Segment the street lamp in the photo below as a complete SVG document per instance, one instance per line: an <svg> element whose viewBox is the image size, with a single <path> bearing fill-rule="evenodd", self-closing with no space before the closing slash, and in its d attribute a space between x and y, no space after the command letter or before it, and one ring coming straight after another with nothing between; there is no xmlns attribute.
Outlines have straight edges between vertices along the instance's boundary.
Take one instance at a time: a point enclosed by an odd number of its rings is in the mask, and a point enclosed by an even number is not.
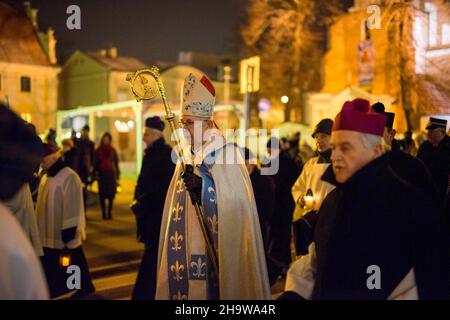
<svg viewBox="0 0 450 320"><path fill-rule="evenodd" d="M285 104L289 102L289 97L285 95L281 97L281 102Z"/></svg>

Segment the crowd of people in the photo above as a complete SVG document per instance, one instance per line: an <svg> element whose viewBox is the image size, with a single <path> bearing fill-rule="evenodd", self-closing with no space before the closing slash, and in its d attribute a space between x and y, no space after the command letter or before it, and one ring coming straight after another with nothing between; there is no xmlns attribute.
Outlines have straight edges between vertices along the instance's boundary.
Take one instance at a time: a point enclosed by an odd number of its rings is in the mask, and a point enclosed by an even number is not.
<svg viewBox="0 0 450 320"><path fill-rule="evenodd" d="M285 291L278 299L449 299L450 294L450 138L446 133L447 121L431 117L427 129L427 139L417 146L410 133L405 133L403 140L395 140L395 114L385 111L384 105L360 99L345 102L335 119L324 119L317 123L312 134L316 147L314 154L300 145L300 133L279 140L273 136L268 142L266 158L260 163L256 154L225 139L212 118L216 94L214 87L206 76L199 78L191 74L185 80L182 92L180 125L190 140L178 161L163 135L165 124L159 117L146 118L143 138L146 148L131 207L137 222L137 239L144 244L144 253L132 296L134 300L151 299L271 299L271 287L280 277L286 279ZM56 132L50 131L43 144L32 127L4 105L0 108L0 298L44 299L61 295L69 291L65 266L72 264L79 266L82 278L72 298L83 298L95 291L82 245L85 238L87 187L97 179L103 219L112 219L112 207L120 175L117 152L112 146L112 134L104 133L97 148L89 138L89 126L84 126L80 138L65 139L59 147L56 143ZM275 163L278 169L270 176L263 172Z"/></svg>
<svg viewBox="0 0 450 320"><path fill-rule="evenodd" d="M40 299L57 297L76 289L71 298L75 299L84 298L96 291L91 279L87 260L81 245L85 239L87 190L94 180L98 180L99 198L103 219L112 219L112 205L120 175L117 153L111 144L111 133L104 133L100 140L100 144L97 149L89 137L90 128L86 125L82 129L80 139L74 131L71 138L62 140L60 148L56 141L56 131L50 128L43 142L37 135L33 125L25 122L8 107L0 104L2 123L1 139L2 143L1 167L2 193L2 211L8 210L14 215L22 228L22 233L18 235L27 237L39 262L13 259L18 252L25 250L27 246L10 249L11 256L7 258L8 252L2 257L2 262L11 264L7 268L16 268L15 273L22 269L22 264L27 264L37 274L35 291L26 289L26 284L21 288L2 287L0 296L4 298L35 298ZM67 284L67 269L68 265L77 265L80 271L80 284L70 288ZM13 240L4 238L4 245ZM28 294L22 295L25 289ZM14 277L14 272L8 277ZM104 203L108 200L108 206Z"/></svg>
<svg viewBox="0 0 450 320"><path fill-rule="evenodd" d="M83 185L83 197L84 205L86 208L88 195L88 189L96 180L98 184L98 190L99 202L102 213L103 220L112 220L112 213L113 203L119 184L120 176L119 161L118 154L112 143L112 135L108 132L103 133L100 139L99 145L96 149L94 143L90 138L90 129L89 125L85 125L81 131L80 138L77 138L77 133L73 130L70 138L63 139L61 143L62 158L65 164L76 172L81 180ZM53 146L59 149L56 140L56 131L51 128L45 138L45 143Z"/></svg>

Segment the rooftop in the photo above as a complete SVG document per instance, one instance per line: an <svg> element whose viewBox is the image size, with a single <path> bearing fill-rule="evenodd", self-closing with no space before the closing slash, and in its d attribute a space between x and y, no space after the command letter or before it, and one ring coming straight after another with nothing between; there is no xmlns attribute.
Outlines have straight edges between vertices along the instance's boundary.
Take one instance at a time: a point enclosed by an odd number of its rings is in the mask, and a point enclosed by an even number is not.
<svg viewBox="0 0 450 320"><path fill-rule="evenodd" d="M22 7L0 2L0 62L4 62L24 64L49 66L51 65L47 56L39 41L35 28Z"/></svg>

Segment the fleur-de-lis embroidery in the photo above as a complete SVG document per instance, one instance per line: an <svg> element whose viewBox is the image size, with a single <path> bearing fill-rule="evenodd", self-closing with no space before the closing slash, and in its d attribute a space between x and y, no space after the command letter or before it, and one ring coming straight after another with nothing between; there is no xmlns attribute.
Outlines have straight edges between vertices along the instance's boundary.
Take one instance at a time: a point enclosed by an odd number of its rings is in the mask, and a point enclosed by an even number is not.
<svg viewBox="0 0 450 320"><path fill-rule="evenodd" d="M176 214L173 217L173 221L176 222L180 221L182 219L180 213L182 210L183 212L184 207L179 204L181 203L177 203L176 207L174 208L173 208L172 212Z"/></svg>
<svg viewBox="0 0 450 320"><path fill-rule="evenodd" d="M187 296L185 294L181 294L180 289L176 295L173 295L172 299L175 300L187 300Z"/></svg>
<svg viewBox="0 0 450 320"><path fill-rule="evenodd" d="M216 201L216 196L215 191L213 187L209 187L208 190L209 194L210 192L211 198L210 197L209 201L215 203Z"/></svg>
<svg viewBox="0 0 450 320"><path fill-rule="evenodd" d="M218 226L218 221L216 213L212 218L210 217L207 218L208 223L211 225L211 230L212 234L217 234L218 232L217 228Z"/></svg>
<svg viewBox="0 0 450 320"><path fill-rule="evenodd" d="M205 277L206 275L206 262L203 261L201 257L200 258L199 256L197 261L193 261L191 262L191 266L195 271L193 272L193 276L200 278L201 277Z"/></svg>
<svg viewBox="0 0 450 320"><path fill-rule="evenodd" d="M176 274L173 277L173 279L179 281L183 279L183 277L181 274L182 270L183 272L185 268L184 265L180 264L178 260L177 260L175 264L170 266L170 270Z"/></svg>
<svg viewBox="0 0 450 320"><path fill-rule="evenodd" d="M182 192L184 192L184 184L182 180L180 179L181 180L177 180L176 184L177 190L176 188L176 193L178 194Z"/></svg>
<svg viewBox="0 0 450 320"><path fill-rule="evenodd" d="M183 235L179 234L176 230L175 234L170 237L170 242L173 242L172 250L179 251L177 250L181 250L181 246L180 242L183 241Z"/></svg>

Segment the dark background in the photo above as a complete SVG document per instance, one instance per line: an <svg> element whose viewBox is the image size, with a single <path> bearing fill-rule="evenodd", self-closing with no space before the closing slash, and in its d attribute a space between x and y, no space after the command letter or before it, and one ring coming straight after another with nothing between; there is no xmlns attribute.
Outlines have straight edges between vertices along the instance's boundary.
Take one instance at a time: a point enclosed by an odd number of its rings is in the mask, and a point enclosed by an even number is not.
<svg viewBox="0 0 450 320"><path fill-rule="evenodd" d="M243 6L247 0L30 0L32 7L39 9L38 22L41 31L45 31L49 26L53 27L57 41L58 63L63 63L77 48L86 51L96 51L102 48L117 47L119 55L136 57L149 64L159 61L177 61L178 52L184 50L237 55L239 51L239 24L242 18ZM79 5L81 12L81 30L69 30L66 26L66 21L69 16L66 12L67 7L73 4ZM20 5L24 0L9 1Z"/></svg>

